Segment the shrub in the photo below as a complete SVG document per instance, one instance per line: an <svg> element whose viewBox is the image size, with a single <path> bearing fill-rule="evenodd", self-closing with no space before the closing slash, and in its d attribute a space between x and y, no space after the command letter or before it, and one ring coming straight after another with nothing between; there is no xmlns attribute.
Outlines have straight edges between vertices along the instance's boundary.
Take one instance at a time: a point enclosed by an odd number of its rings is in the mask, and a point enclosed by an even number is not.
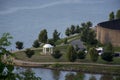
<svg viewBox="0 0 120 80"><path fill-rule="evenodd" d="M78 59L85 59L86 54L85 53L84 51L78 51L77 56Z"/></svg>
<svg viewBox="0 0 120 80"><path fill-rule="evenodd" d="M54 68L57 68L62 67L62 64L56 63L54 64L52 64L53 69Z"/></svg>
<svg viewBox="0 0 120 80"><path fill-rule="evenodd" d="M96 62L97 61L99 56L96 49L94 48L90 48L89 51L90 57L93 62Z"/></svg>
<svg viewBox="0 0 120 80"><path fill-rule="evenodd" d="M30 58L34 55L34 51L29 49L28 50L27 48L25 52L27 57Z"/></svg>
<svg viewBox="0 0 120 80"><path fill-rule="evenodd" d="M60 51L58 50L54 50L53 54L51 54L55 59L59 59L62 55Z"/></svg>
<svg viewBox="0 0 120 80"><path fill-rule="evenodd" d="M74 48L71 44L69 47L68 45L67 54L67 58L70 62L74 62L76 59L77 58L75 49Z"/></svg>
<svg viewBox="0 0 120 80"><path fill-rule="evenodd" d="M111 52L104 52L101 56L102 59L109 62L113 61L113 53Z"/></svg>

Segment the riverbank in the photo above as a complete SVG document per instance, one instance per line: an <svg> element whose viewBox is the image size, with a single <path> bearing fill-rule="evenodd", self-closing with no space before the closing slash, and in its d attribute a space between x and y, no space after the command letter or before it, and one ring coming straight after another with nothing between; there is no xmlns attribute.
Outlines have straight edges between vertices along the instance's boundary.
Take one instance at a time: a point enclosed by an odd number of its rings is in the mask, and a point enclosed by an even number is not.
<svg viewBox="0 0 120 80"><path fill-rule="evenodd" d="M104 74L119 75L120 75L120 65L110 65L104 64L90 63L84 63L80 62L82 63L78 62L34 62L26 61L18 60L14 60L14 64L15 66L28 67L36 68L37 67L56 70L72 71L81 72L93 73L102 74L100 73Z"/></svg>

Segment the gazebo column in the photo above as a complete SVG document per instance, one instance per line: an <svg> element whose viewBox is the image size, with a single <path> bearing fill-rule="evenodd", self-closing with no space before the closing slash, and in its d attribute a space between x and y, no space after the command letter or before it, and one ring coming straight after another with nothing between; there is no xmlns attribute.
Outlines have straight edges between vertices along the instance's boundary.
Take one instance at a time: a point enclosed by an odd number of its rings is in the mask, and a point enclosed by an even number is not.
<svg viewBox="0 0 120 80"><path fill-rule="evenodd" d="M45 54L47 54L46 47L45 49Z"/></svg>
<svg viewBox="0 0 120 80"><path fill-rule="evenodd" d="M51 48L51 55L53 52L53 48Z"/></svg>

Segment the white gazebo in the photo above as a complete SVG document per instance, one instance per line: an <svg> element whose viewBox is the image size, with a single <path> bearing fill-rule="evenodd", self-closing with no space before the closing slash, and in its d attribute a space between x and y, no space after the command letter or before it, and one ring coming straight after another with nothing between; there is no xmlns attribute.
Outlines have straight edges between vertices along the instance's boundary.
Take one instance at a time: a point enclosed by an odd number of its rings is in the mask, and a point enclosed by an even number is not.
<svg viewBox="0 0 120 80"><path fill-rule="evenodd" d="M45 44L43 47L43 54L48 54L46 53L51 54L53 53L53 46L50 44Z"/></svg>

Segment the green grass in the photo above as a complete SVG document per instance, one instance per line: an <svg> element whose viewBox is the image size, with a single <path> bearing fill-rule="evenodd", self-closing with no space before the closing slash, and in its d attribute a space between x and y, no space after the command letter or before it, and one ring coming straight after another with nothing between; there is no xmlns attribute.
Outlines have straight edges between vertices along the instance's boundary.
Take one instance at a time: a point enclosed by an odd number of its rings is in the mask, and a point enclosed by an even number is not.
<svg viewBox="0 0 120 80"><path fill-rule="evenodd" d="M63 43L64 43L64 39L67 38L68 42L68 43L74 40L79 39L80 39L80 34L76 34L68 37L63 38L59 40L54 44L59 45Z"/></svg>
<svg viewBox="0 0 120 80"><path fill-rule="evenodd" d="M120 52L120 47L114 47L114 49L116 52Z"/></svg>
<svg viewBox="0 0 120 80"><path fill-rule="evenodd" d="M67 62L68 60L66 58L67 49L68 45L62 45L64 46L59 46L55 47L55 49L59 49L63 55L62 56L60 59L55 59L50 55L41 55L42 51L42 49L38 50L35 50L35 54L31 57L33 58L27 58L26 54L23 52L16 52L15 54L15 58L21 60L29 61L38 62ZM119 57L115 57L112 62L107 62L101 59L100 55L99 58L97 62L93 62L95 63L110 64L119 64L120 66L120 58ZM85 59L77 59L76 62L91 63L93 63L90 58L90 56L91 55L87 54Z"/></svg>

